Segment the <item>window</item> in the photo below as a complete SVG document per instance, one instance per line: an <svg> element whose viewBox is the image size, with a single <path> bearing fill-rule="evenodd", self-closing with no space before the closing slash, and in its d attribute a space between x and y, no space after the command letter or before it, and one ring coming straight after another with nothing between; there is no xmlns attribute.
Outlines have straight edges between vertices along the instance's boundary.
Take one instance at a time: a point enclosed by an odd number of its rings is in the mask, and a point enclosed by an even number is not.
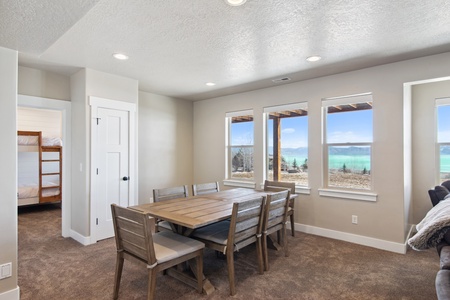
<svg viewBox="0 0 450 300"><path fill-rule="evenodd" d="M371 159L373 135L372 94L362 94L360 95L323 99L322 104L324 112L324 182L326 187L363 190L372 190L371 177Z"/></svg>
<svg viewBox="0 0 450 300"><path fill-rule="evenodd" d="M450 117L450 98L442 98L440 99L436 99L437 121L437 152L439 153L438 158L439 182L441 182L450 179Z"/></svg>
<svg viewBox="0 0 450 300"><path fill-rule="evenodd" d="M287 105L264 108L267 129L266 144L266 177L268 180L289 182L294 182L298 185L308 186L308 112L306 103L288 104Z"/></svg>
<svg viewBox="0 0 450 300"><path fill-rule="evenodd" d="M253 113L252 109L247 111L235 112L226 114L228 132L227 153L227 179L246 180L253 180L254 176L253 171L253 157L254 151L253 147L254 139L254 132Z"/></svg>

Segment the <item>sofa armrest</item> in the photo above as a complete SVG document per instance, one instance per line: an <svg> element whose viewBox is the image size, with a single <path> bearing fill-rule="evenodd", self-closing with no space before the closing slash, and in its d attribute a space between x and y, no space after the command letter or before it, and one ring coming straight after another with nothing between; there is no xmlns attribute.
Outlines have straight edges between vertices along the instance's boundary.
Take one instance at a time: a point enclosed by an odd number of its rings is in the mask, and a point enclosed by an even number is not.
<svg viewBox="0 0 450 300"><path fill-rule="evenodd" d="M445 246L441 247L440 254L439 252L440 258L440 268L443 269L450 270L450 247L447 243Z"/></svg>
<svg viewBox="0 0 450 300"><path fill-rule="evenodd" d="M450 299L450 270L440 270L437 274L435 281L435 284L436 292L438 300L449 299Z"/></svg>

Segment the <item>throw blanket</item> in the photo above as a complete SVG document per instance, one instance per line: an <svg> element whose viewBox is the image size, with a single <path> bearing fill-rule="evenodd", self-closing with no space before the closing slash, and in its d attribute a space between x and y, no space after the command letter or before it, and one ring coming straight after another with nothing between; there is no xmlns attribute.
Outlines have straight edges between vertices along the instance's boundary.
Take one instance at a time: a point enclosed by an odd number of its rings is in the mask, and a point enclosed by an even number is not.
<svg viewBox="0 0 450 300"><path fill-rule="evenodd" d="M431 248L436 246L443 238L446 233L450 228L450 201L441 201L428 212L424 218L420 223L416 225L417 233L412 237L408 240L408 244L415 250L423 250Z"/></svg>

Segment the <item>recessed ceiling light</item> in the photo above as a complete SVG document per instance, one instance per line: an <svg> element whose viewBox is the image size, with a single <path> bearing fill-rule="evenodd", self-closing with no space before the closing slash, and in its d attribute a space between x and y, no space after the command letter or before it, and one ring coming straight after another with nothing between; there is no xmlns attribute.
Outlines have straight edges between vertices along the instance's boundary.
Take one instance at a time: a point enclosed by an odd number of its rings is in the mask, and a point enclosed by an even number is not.
<svg viewBox="0 0 450 300"><path fill-rule="evenodd" d="M208 86L215 86L216 84L212 82L209 82L205 84Z"/></svg>
<svg viewBox="0 0 450 300"><path fill-rule="evenodd" d="M225 0L226 3L231 6L238 6L242 5L247 1L245 0Z"/></svg>
<svg viewBox="0 0 450 300"><path fill-rule="evenodd" d="M321 60L321 57L316 55L315 56L311 56L305 59L308 60L306 61L313 62Z"/></svg>
<svg viewBox="0 0 450 300"><path fill-rule="evenodd" d="M127 60L129 57L127 55L120 53L117 53L113 54L113 57L120 60Z"/></svg>

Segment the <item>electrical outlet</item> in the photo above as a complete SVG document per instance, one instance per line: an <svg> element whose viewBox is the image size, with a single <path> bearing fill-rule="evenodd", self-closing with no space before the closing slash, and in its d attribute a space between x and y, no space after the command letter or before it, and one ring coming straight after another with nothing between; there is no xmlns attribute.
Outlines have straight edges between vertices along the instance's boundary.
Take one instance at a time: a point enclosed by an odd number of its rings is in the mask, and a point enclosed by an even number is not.
<svg viewBox="0 0 450 300"><path fill-rule="evenodd" d="M352 215L352 224L358 224L358 216L356 215Z"/></svg>
<svg viewBox="0 0 450 300"><path fill-rule="evenodd" d="M0 279L5 279L3 278L11 277L12 275L12 263L8 263L6 264L0 265Z"/></svg>

